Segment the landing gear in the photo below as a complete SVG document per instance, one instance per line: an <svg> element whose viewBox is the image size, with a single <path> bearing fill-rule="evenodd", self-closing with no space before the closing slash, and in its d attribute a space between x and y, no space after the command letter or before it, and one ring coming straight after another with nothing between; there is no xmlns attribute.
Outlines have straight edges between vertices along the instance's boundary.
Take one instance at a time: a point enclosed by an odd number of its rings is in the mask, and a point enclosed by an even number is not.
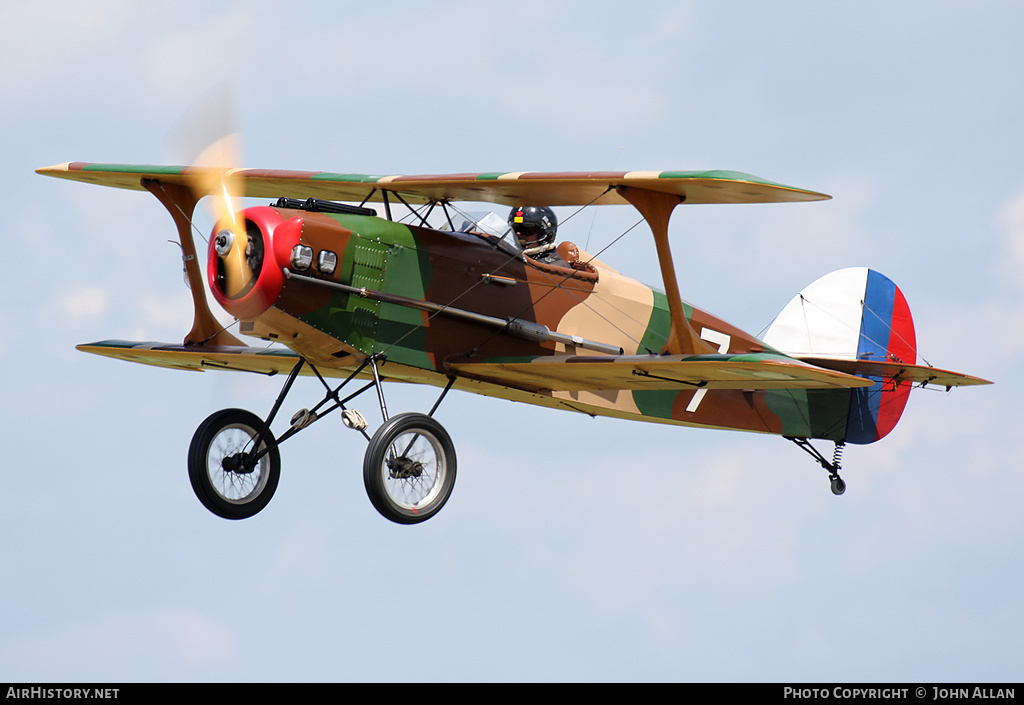
<svg viewBox="0 0 1024 705"><path fill-rule="evenodd" d="M239 409L226 409L213 413L199 427L193 437L188 454L188 472L194 492L204 506L218 516L228 519L241 519L253 516L268 504L277 487L280 473L280 458L276 441L261 419L249 412Z"/></svg>
<svg viewBox="0 0 1024 705"><path fill-rule="evenodd" d="M837 475L831 477L831 490L834 495L841 495L845 492L846 488L846 484L844 480Z"/></svg>
<svg viewBox="0 0 1024 705"><path fill-rule="evenodd" d="M266 421L245 410L227 409L212 414L199 427L193 437L188 456L188 472L194 492L204 506L218 516L228 519L250 518L267 506L277 487L280 474L280 444L333 411L340 409L344 425L361 433L369 443L363 462L364 484L371 503L386 519L403 524L419 523L435 515L450 497L456 474L456 458L453 444L448 434L432 415L454 383L452 378L428 414L407 413L388 418L378 366L382 359L371 357L336 388L332 389L313 366L301 359L293 368ZM278 439L271 433L270 428L291 386L305 364L327 389L323 400L311 409L302 409L292 416L290 427ZM367 420L358 412L344 405L370 388L376 388L384 422L372 437L366 433ZM369 365L374 379L342 399L339 391L359 375Z"/></svg>
<svg viewBox="0 0 1024 705"><path fill-rule="evenodd" d="M456 476L456 456L450 437L440 424L431 417L416 413L405 413L391 418L374 434L364 457L363 471L365 488L372 504L386 518L399 524L412 524L427 520L440 510L450 495Z"/></svg>
<svg viewBox="0 0 1024 705"><path fill-rule="evenodd" d="M810 455L829 473L830 487L833 494L838 496L844 494L846 490L846 483L839 475L845 442L836 442L832 462L828 461L817 449L812 446L807 438L786 437Z"/></svg>

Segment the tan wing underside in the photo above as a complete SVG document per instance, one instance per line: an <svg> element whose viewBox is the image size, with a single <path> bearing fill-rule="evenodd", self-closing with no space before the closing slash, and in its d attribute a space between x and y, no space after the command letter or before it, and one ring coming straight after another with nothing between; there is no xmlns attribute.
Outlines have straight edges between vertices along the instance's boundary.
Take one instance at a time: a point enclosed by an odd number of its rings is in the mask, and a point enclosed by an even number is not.
<svg viewBox="0 0 1024 705"><path fill-rule="evenodd" d="M830 389L872 386L871 380L783 358L753 361L722 358L682 358L678 356L629 356L607 357L556 356L532 362L457 363L451 367L456 374L502 386L557 391L628 389L683 389L688 387L712 389ZM198 370L221 369L273 374L291 372L300 357L288 350L233 346L181 345L112 340L76 346L82 351L128 361L175 369ZM347 375L351 368L341 365L320 370L326 376Z"/></svg>
<svg viewBox="0 0 1024 705"><path fill-rule="evenodd" d="M264 374L289 373L300 359L294 352L277 350L269 351L265 348L204 345L179 345L151 342L147 343L112 340L76 346L78 350L112 358L174 369L196 370L221 369L255 372Z"/></svg>
<svg viewBox="0 0 1024 705"><path fill-rule="evenodd" d="M779 389L833 389L871 386L874 382L857 376L820 368L797 361L780 359L753 361L715 358L705 359L675 356L623 356L611 358L567 356L541 359L529 362L464 363L451 365L456 373L498 384L530 387L555 391L609 390L620 389L682 389L689 388L756 390Z"/></svg>

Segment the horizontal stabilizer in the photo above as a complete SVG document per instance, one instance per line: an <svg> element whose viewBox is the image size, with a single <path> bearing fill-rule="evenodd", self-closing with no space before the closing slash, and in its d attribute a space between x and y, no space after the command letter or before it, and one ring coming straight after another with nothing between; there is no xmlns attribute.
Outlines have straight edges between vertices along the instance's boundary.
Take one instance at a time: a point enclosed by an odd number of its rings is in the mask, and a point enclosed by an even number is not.
<svg viewBox="0 0 1024 705"><path fill-rule="evenodd" d="M989 380L927 366L902 364L897 362L843 359L807 356L797 356L800 360L816 366L865 377L878 377L899 382L906 381L913 384L949 387L992 384Z"/></svg>
<svg viewBox="0 0 1024 705"><path fill-rule="evenodd" d="M452 368L456 373L497 384L554 391L610 390L705 389L763 390L772 389L848 389L873 385L873 381L843 372L821 368L785 356L769 354L663 356L655 355L617 356L566 356L540 357L526 361L507 361L453 364Z"/></svg>

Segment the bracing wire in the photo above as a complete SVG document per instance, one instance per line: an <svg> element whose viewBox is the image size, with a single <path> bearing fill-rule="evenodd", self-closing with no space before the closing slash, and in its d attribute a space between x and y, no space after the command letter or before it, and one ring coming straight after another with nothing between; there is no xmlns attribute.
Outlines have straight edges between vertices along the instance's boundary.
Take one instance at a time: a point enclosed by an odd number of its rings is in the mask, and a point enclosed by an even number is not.
<svg viewBox="0 0 1024 705"><path fill-rule="evenodd" d="M873 344L883 349L887 348L888 341L882 342L865 335L861 330L857 329L825 307L807 298L801 292L799 296L801 303L801 310L804 317L805 329L810 330L810 325L807 318L807 309L812 307L816 310L840 323L850 330L857 333ZM899 339L905 343L908 343L898 332L894 331L892 324L866 305L864 301L861 301L862 317L865 312L884 325L890 334L896 334ZM926 365L931 366L930 362L918 351L919 355ZM770 323L758 335L759 339L771 325ZM814 350L808 350L805 354L814 354ZM905 362L900 359L896 362Z"/></svg>
<svg viewBox="0 0 1024 705"><path fill-rule="evenodd" d="M543 271L541 272L553 286L539 298L521 311L513 318L517 318L558 289L568 292L583 305L587 306L586 301L564 285L573 280L572 273L562 276ZM424 327L436 316L440 314L447 308L452 306L479 286L485 282L483 277L436 311L429 314L425 320L401 336L380 353L383 354L400 343L407 337L419 329ZM607 250L642 222L642 218L589 259L588 263ZM562 221L563 225L605 195L607 190L579 208ZM523 256L518 252L510 255L489 273L494 274L510 262ZM639 344L634 338L589 306L593 312L635 342ZM498 329L476 345L475 349L485 344L502 331ZM473 219L453 205L452 209L458 214L472 221Z"/></svg>

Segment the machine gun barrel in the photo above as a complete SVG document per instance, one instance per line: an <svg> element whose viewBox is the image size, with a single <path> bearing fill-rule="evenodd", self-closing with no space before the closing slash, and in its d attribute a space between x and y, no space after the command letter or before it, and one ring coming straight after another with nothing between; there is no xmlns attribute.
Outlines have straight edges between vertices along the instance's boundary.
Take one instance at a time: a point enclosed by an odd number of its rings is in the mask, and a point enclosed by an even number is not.
<svg viewBox="0 0 1024 705"><path fill-rule="evenodd" d="M622 355L623 351L621 347L590 340L577 336L551 331L547 326L516 318L502 319L449 306L388 293L329 281L294 273L286 268L284 272L286 278L320 286L372 300L414 308L506 331L510 334L530 341L549 341L577 347L609 355Z"/></svg>

